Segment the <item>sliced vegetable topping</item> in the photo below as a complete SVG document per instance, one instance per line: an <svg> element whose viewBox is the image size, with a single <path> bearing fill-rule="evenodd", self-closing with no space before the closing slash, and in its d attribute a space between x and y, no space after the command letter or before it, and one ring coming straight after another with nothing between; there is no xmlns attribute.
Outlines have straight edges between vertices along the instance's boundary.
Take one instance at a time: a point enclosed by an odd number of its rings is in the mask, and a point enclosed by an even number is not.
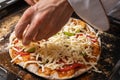
<svg viewBox="0 0 120 80"><path fill-rule="evenodd" d="M31 53L35 52L36 48L34 47L30 48L25 52Z"/></svg>
<svg viewBox="0 0 120 80"><path fill-rule="evenodd" d="M92 39L96 37L93 35L88 35L86 36Z"/></svg>
<svg viewBox="0 0 120 80"><path fill-rule="evenodd" d="M26 52L16 52L16 54L23 56L28 55L30 54Z"/></svg>
<svg viewBox="0 0 120 80"><path fill-rule="evenodd" d="M92 40L94 43L97 42L97 39L92 39Z"/></svg>
<svg viewBox="0 0 120 80"><path fill-rule="evenodd" d="M74 36L75 34L76 33L64 32L65 35L70 36Z"/></svg>
<svg viewBox="0 0 120 80"><path fill-rule="evenodd" d="M63 68L59 69L56 70L60 71L66 71L80 67L82 67L84 65L79 63L73 63L75 64L67 65Z"/></svg>
<svg viewBox="0 0 120 80"><path fill-rule="evenodd" d="M83 36L82 32L81 34L76 34L76 38L80 37L78 36Z"/></svg>

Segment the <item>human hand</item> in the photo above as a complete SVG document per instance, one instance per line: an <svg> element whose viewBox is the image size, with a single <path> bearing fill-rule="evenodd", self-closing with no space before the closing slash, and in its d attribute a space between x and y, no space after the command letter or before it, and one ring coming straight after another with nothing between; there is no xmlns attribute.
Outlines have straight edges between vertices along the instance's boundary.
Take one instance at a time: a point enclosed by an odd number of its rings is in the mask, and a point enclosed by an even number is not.
<svg viewBox="0 0 120 80"><path fill-rule="evenodd" d="M25 0L29 5L33 5L39 1L40 0Z"/></svg>
<svg viewBox="0 0 120 80"><path fill-rule="evenodd" d="M72 14L73 12L73 10L67 1L68 0L40 0L40 1L26 10L21 18L17 24L15 28L15 32L16 36L18 39L22 39L22 41L24 45L28 45L31 41L38 41L42 39L46 39L58 32L65 24L68 20Z"/></svg>

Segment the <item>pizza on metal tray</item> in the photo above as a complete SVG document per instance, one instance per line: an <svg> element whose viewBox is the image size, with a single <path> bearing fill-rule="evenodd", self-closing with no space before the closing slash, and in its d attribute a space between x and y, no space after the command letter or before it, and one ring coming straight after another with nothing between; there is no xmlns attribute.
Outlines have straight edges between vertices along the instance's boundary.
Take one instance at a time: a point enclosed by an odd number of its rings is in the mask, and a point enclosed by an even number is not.
<svg viewBox="0 0 120 80"><path fill-rule="evenodd" d="M10 37L9 42L10 40L9 49L9 53L12 59L11 62L16 64L39 76L42 77L49 79L69 79L78 76L83 73L91 69L91 68L95 68L95 64L96 65L100 55L100 40L96 31L88 25L82 21L78 19L71 18L65 26L56 34L51 37L47 40L44 40L44 39L38 42L31 42L30 45L26 46L23 45L22 42L15 37L15 33L13 32Z"/></svg>

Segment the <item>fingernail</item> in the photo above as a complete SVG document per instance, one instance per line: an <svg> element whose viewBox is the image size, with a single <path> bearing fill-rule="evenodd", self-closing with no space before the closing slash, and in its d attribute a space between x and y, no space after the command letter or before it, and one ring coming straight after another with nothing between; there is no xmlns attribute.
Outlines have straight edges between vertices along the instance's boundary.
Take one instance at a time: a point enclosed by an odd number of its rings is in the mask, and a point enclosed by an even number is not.
<svg viewBox="0 0 120 80"><path fill-rule="evenodd" d="M23 45L29 45L30 43L30 41L29 40L25 41L27 40L23 40L22 44L23 42Z"/></svg>

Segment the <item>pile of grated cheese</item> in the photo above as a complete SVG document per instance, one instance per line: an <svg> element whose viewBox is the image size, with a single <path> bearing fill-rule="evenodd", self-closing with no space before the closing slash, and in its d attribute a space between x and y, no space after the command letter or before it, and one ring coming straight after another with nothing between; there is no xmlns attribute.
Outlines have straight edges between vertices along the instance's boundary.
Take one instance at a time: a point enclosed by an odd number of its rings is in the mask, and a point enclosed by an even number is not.
<svg viewBox="0 0 120 80"><path fill-rule="evenodd" d="M70 64L77 63L84 64L88 65L89 63L94 69L96 64L96 62L92 62L86 61L87 60L83 57L86 55L90 57L91 58L96 58L97 60L97 57L92 55L93 49L92 44L93 42L91 38L90 37L86 37L88 36L90 31L89 28L85 27L88 25L84 26L82 26L73 22L67 23L58 33L51 37L47 40L44 40L44 39L40 41L35 43L33 42L31 42L29 46L23 46L21 41L19 40L17 43L13 44L15 40L17 40L17 38L15 38L15 35L11 37L14 37L14 41L11 40L10 42L11 42L9 47L14 49L14 50L19 52L24 51L33 47L35 48L35 52L31 53L30 52L31 58L34 57L35 59L36 60L27 61L24 63L24 67L26 67L28 63L37 63L42 69L43 72L45 67L52 69L51 70L63 68L64 64ZM17 56L12 60L13 63L16 59L20 59L21 55ZM19 50L18 50L14 47L18 47L21 49ZM97 36L96 37L97 39Z"/></svg>

